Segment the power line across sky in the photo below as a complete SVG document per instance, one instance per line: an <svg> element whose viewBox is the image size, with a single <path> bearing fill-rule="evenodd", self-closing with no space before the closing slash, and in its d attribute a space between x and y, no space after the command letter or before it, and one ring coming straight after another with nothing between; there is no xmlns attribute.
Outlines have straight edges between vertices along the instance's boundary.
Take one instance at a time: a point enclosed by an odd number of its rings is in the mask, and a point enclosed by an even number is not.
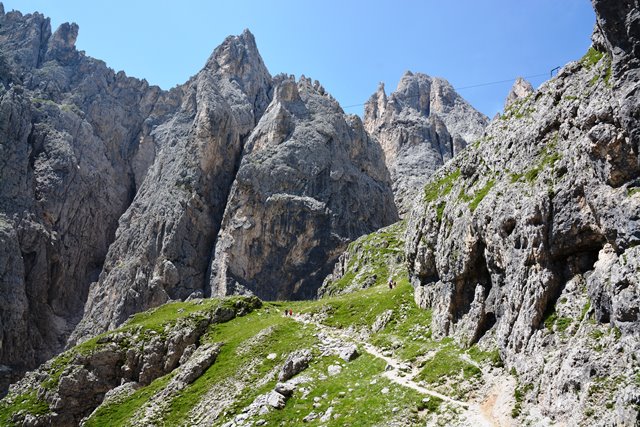
<svg viewBox="0 0 640 427"><path fill-rule="evenodd" d="M513 84L518 77L513 78L500 80L496 81L480 83L471 85L458 87L454 87L454 90L458 91L475 88L490 86L508 83ZM545 76L550 77L552 73L549 72L545 73L540 73L531 75L521 76L519 77L526 79L531 79ZM341 107L344 109L349 109L359 107L366 105L366 102L352 104ZM410 96L406 98L411 98Z"/></svg>

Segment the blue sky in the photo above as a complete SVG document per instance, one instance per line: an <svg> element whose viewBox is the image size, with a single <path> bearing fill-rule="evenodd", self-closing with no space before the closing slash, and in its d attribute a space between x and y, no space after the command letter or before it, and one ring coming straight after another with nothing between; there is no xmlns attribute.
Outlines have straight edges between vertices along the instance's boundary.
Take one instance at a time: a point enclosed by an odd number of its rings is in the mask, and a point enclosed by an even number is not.
<svg viewBox="0 0 640 427"><path fill-rule="evenodd" d="M50 17L54 29L63 22L76 22L81 26L77 46L115 69L166 88L182 83L199 71L212 51L227 35L240 33L247 27L254 33L262 56L272 75L281 72L315 78L344 106L363 103L375 91L379 81L385 82L388 94L394 89L403 73L408 70L446 78L458 88L530 75L545 74L551 69L581 57L588 48L595 19L590 0L421 0L365 1L329 0L313 3L302 0L167 1L3 0L6 11L17 9L24 13L39 11ZM510 82L460 90L461 95L478 109L491 117L502 108ZM363 106L345 109L352 113L362 114ZM546 77L529 79L537 87Z"/></svg>

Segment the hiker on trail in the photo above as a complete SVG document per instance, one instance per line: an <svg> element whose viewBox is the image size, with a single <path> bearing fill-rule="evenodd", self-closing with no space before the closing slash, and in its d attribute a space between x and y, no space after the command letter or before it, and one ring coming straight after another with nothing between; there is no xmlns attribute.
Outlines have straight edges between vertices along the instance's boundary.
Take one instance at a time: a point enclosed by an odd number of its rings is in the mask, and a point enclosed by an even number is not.
<svg viewBox="0 0 640 427"><path fill-rule="evenodd" d="M287 309L286 308L284 312L285 316L288 316L289 314L289 310Z"/></svg>
<svg viewBox="0 0 640 427"><path fill-rule="evenodd" d="M389 278L388 283L389 289L393 289L393 282L391 278Z"/></svg>
<svg viewBox="0 0 640 427"><path fill-rule="evenodd" d="M289 316L293 316L293 312L290 308L289 312Z"/></svg>

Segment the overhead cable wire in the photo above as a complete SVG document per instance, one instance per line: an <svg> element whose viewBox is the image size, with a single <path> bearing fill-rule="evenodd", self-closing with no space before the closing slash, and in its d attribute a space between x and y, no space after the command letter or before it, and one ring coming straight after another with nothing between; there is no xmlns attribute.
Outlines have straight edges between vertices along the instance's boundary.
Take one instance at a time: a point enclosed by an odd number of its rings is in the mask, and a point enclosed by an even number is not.
<svg viewBox="0 0 640 427"><path fill-rule="evenodd" d="M452 88L457 91L462 90L480 87L493 85L507 83L515 81L518 77L514 78L496 81L476 84L467 86L457 87ZM522 78L528 79L545 76L549 76L549 73L541 73L539 74L524 76ZM362 103L344 106L341 108L345 109L357 107L366 105L366 102ZM422 95L416 95L412 96L403 97L403 99L408 99L420 97Z"/></svg>

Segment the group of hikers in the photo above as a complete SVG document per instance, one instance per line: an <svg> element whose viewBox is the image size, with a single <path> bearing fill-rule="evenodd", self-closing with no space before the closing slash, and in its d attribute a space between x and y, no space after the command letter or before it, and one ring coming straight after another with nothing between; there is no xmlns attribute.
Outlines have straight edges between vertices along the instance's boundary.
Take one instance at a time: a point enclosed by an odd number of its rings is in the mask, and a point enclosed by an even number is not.
<svg viewBox="0 0 640 427"><path fill-rule="evenodd" d="M290 309L285 309L284 312L285 316L293 316L293 311Z"/></svg>
<svg viewBox="0 0 640 427"><path fill-rule="evenodd" d="M397 285L396 281L389 277L388 284L389 289L392 289L396 287Z"/></svg>

